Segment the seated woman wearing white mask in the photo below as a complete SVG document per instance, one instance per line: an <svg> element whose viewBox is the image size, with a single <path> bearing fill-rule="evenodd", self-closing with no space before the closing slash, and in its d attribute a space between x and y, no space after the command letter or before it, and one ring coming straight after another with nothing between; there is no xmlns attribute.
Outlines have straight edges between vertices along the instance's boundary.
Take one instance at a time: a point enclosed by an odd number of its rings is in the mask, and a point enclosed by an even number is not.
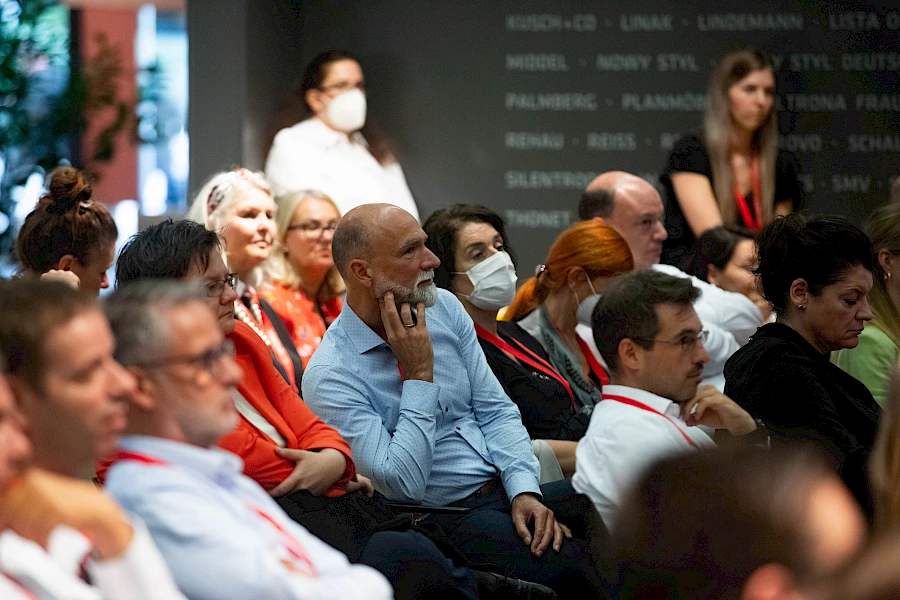
<svg viewBox="0 0 900 600"><path fill-rule="evenodd" d="M592 312L609 279L613 276L633 270L634 263L628 244L615 230L600 218L575 223L559 235L551 247L545 263L537 268L536 275L521 286L504 318L516 322L542 344L555 368L566 378L574 392L579 405L589 409L601 399L601 386L608 382L608 376L604 367L595 357L586 343L575 331L579 323L590 327Z"/></svg>
<svg viewBox="0 0 900 600"><path fill-rule="evenodd" d="M489 365L509 396L519 407L524 425L533 439L544 440L553 451L565 476L570 476L574 471L576 442L584 435L590 420L590 410L586 410L567 379L554 367L540 342L516 323L497 321L498 311L512 301L515 294L516 275L501 217L483 206L469 205L456 205L435 212L428 218L423 227L428 237L425 245L442 261L434 276L435 284L455 293L475 323L475 329Z"/></svg>
<svg viewBox="0 0 900 600"><path fill-rule="evenodd" d="M366 117L367 106L363 73L359 63L347 52L329 51L317 55L307 67L296 91L292 93L290 104L284 107L279 118L286 127L278 132L269 151L265 169L266 176L275 187L276 195L311 189L319 190L334 200L341 214L366 203L393 203L419 219L418 209L406 182L404 174L391 149L385 134Z"/></svg>

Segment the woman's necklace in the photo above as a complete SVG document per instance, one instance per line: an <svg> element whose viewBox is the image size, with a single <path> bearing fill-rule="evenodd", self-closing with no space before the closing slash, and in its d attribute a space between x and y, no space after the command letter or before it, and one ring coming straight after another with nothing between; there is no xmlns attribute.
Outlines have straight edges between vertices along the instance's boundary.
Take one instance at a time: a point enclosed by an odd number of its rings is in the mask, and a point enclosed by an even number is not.
<svg viewBox="0 0 900 600"><path fill-rule="evenodd" d="M237 318L249 326L265 343L267 347L271 347L271 340L257 323L262 324L262 315L261 310L257 302L251 296L250 301L250 313L240 299L234 300L234 311Z"/></svg>

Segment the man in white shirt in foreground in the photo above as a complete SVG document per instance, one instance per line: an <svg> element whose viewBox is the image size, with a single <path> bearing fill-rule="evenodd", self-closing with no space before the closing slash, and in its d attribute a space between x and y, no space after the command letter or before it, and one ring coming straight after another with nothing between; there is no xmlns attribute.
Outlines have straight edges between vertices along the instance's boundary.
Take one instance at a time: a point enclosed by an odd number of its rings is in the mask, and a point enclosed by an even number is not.
<svg viewBox="0 0 900 600"><path fill-rule="evenodd" d="M615 512L624 493L650 464L667 456L717 446L710 433L699 426L726 431L735 436L747 436L758 429L757 422L743 409L711 385L701 385L703 369L710 357L702 344L706 334L693 306L699 292L689 279L674 277L651 269L625 274L614 279L598 302L592 317L594 339L610 370L610 385L604 386L603 399L595 408L589 427L576 452L576 470L572 484L577 491L590 497L609 528L614 528ZM764 428L747 440L753 442L758 434L764 443L767 437Z"/></svg>
<svg viewBox="0 0 900 600"><path fill-rule="evenodd" d="M111 452L126 421L122 395L133 390L135 380L113 360L113 339L104 316L91 301L63 283L19 279L0 283L0 370L8 373L0 378L0 598L56 600L184 600L141 520L124 514L115 502L91 483L75 479L92 470L95 453ZM26 422L31 443L22 432Z"/></svg>
<svg viewBox="0 0 900 600"><path fill-rule="evenodd" d="M579 202L579 219L602 218L620 234L628 244L634 258L635 270L653 269L677 277L688 278L699 291L693 306L708 333L705 346L710 356L704 368L704 383L711 383L722 391L725 382L723 372L725 362L739 347L743 346L763 323L763 315L750 299L740 294L726 291L690 275L671 265L659 264L664 242L668 235L662 221L665 211L659 192L647 181L625 172L613 171L598 176L588 185ZM587 327L579 325L577 332L591 347L593 340Z"/></svg>

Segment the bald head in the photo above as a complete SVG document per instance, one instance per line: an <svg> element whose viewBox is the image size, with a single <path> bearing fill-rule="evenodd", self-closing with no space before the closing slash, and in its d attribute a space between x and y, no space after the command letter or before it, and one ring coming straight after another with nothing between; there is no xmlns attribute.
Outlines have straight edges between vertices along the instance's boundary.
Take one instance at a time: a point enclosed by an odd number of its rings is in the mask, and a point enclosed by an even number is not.
<svg viewBox="0 0 900 600"><path fill-rule="evenodd" d="M645 180L632 174L619 171L613 171L602 174L594 179L587 187L579 204L579 214L582 220L598 217L604 218L626 240L633 255L636 270L647 269L659 262L662 249L662 243L668 236L662 224L664 210L661 196L653 186Z"/></svg>
<svg viewBox="0 0 900 600"><path fill-rule="evenodd" d="M397 218L405 215L411 218L409 214L393 205L387 204L365 204L352 209L343 216L334 232L332 242L332 251L334 263L344 279L348 279L348 266L353 259L369 257L376 240L384 233L385 225L390 222L391 217Z"/></svg>

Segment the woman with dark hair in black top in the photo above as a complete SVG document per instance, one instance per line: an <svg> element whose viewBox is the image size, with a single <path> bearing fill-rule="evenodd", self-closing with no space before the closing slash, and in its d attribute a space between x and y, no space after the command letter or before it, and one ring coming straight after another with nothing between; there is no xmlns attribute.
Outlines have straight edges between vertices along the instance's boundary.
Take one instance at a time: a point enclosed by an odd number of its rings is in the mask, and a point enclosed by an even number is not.
<svg viewBox="0 0 900 600"><path fill-rule="evenodd" d="M516 275L501 216L482 206L458 204L435 212L428 218L423 227L428 236L426 245L442 262L435 271L434 284L455 293L475 323L475 329L489 365L506 392L520 409L523 423L532 438L546 441L555 454L566 477L574 472L577 441L584 435L590 420L589 413L581 411L569 383L553 366L540 343L514 322L497 322L498 311L512 302L515 292Z"/></svg>
<svg viewBox="0 0 900 600"><path fill-rule="evenodd" d="M752 415L766 422L773 444L812 443L821 448L865 508L871 508L865 470L881 411L865 385L830 362L831 351L856 347L865 323L873 317L866 297L873 284L873 255L869 238L856 227L840 217L806 217L794 214L775 220L758 236L759 266L757 271L765 298L772 304L778 320L760 328L743 348L739 349L725 365L725 393Z"/></svg>

